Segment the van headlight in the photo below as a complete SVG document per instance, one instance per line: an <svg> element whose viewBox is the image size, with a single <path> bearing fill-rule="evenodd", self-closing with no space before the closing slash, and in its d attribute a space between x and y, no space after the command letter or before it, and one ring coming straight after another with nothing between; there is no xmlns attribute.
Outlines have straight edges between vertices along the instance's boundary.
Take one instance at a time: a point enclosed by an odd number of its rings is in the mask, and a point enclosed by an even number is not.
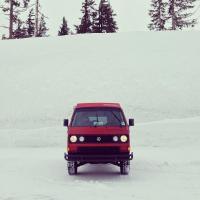
<svg viewBox="0 0 200 200"><path fill-rule="evenodd" d="M77 142L77 137L75 136L71 136L70 138L70 142L74 143Z"/></svg>
<svg viewBox="0 0 200 200"><path fill-rule="evenodd" d="M120 138L121 142L125 143L126 142L128 141L128 137L126 135L122 135Z"/></svg>

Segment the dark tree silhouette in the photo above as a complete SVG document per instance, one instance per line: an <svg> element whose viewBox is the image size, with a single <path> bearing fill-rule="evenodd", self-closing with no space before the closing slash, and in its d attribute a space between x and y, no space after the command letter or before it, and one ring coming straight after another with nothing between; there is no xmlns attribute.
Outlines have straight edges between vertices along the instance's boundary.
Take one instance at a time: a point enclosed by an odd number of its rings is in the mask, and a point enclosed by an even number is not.
<svg viewBox="0 0 200 200"><path fill-rule="evenodd" d="M69 34L69 30L67 22L65 18L66 17L63 17L63 21L59 31L58 34L59 36L68 35Z"/></svg>
<svg viewBox="0 0 200 200"><path fill-rule="evenodd" d="M150 30L154 30L159 31L166 30L165 25L167 18L165 12L167 4L166 2L163 2L163 0L152 0L151 6L152 8L153 9L149 10L149 14L151 18L151 22L148 26L148 27Z"/></svg>
<svg viewBox="0 0 200 200"><path fill-rule="evenodd" d="M99 10L99 23L98 21L99 27L99 32L104 33L109 33L116 32L118 29L117 24L114 18L116 15L113 10L111 6L109 1L107 0L102 0L100 1Z"/></svg>
<svg viewBox="0 0 200 200"><path fill-rule="evenodd" d="M33 37L34 36L35 28L35 17L33 9L31 9L29 13L28 18L26 22L27 26L27 33L28 37Z"/></svg>
<svg viewBox="0 0 200 200"><path fill-rule="evenodd" d="M1 7L3 11L7 15L9 15L9 39L12 39L14 36L14 27L16 24L18 29L19 27L19 15L20 13L25 11L25 8L27 8L28 4L31 1L29 0L4 0L4 5L1 6Z"/></svg>
<svg viewBox="0 0 200 200"><path fill-rule="evenodd" d="M192 13L190 10L194 8L194 2L195 4L196 0L169 0L169 8L168 12L169 16L169 20L171 20L171 25L170 30L174 30L181 29L189 27L193 27L196 25L197 21L197 20L192 18Z"/></svg>
<svg viewBox="0 0 200 200"><path fill-rule="evenodd" d="M40 21L39 26L37 37L47 37L48 35L47 34L48 28L46 27L45 16L42 14Z"/></svg>
<svg viewBox="0 0 200 200"><path fill-rule="evenodd" d="M84 2L82 4L82 8L81 10L83 14L83 17L79 19L81 19L81 24L75 26L77 34L78 33L92 33L92 27L93 21L92 23L93 16L94 14L92 13L96 12L95 8L95 4L96 5L94 0L84 0Z"/></svg>

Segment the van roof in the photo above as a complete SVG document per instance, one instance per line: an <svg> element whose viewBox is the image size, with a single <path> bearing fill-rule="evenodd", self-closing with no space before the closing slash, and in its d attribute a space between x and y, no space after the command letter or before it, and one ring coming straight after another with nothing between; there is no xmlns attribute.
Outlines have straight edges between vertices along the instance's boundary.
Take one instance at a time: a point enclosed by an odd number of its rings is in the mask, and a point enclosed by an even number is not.
<svg viewBox="0 0 200 200"><path fill-rule="evenodd" d="M106 107L111 108L109 107L114 108L121 108L120 104L118 103L79 103L75 106L75 110L77 108L89 108L102 107Z"/></svg>

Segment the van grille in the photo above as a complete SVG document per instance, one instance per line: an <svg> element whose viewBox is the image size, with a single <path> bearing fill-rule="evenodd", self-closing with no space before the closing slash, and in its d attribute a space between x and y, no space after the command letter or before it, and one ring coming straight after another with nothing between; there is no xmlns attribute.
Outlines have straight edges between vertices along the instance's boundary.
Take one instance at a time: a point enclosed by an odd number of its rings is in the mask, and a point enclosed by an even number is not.
<svg viewBox="0 0 200 200"><path fill-rule="evenodd" d="M104 136L106 135L102 136L85 136L85 142L88 143L112 143L113 141L113 136L109 135L110 136Z"/></svg>
<svg viewBox="0 0 200 200"><path fill-rule="evenodd" d="M79 137L82 137L80 136L79 135L77 143L101 143L99 144L104 143L121 143L120 140L120 139L116 142L113 141L113 136L115 135L83 135L85 139L84 142L80 142L79 139ZM129 141L129 137L128 140L126 143L130 142ZM119 134L118 137L120 138Z"/></svg>

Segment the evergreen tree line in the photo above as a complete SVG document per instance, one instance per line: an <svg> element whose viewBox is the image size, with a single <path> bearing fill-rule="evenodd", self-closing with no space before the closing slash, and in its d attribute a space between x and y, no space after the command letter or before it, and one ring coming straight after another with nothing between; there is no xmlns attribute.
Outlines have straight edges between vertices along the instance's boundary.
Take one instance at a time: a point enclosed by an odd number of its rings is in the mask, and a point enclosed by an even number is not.
<svg viewBox="0 0 200 200"><path fill-rule="evenodd" d="M31 0L8 0L4 0L4 3L0 7L5 14L5 15L9 16L9 24L7 28L9 29L9 34L8 38L13 39L33 37L43 37L48 36L47 33L48 29L46 23L46 17L41 13L39 0L32 0L36 3L30 5ZM116 15L113 10L110 4L109 0L101 0L98 7L94 0L83 0L81 11L83 16L80 19L80 25L75 25L75 32L70 31L67 21L65 17L63 17L61 26L59 29L58 34L59 36L71 34L96 33L112 33L118 30L117 24L114 18ZM23 14L23 21L21 17L21 13L28 13L27 14L26 20ZM4 35L3 39L7 39ZM35 5L37 7L34 9Z"/></svg>
<svg viewBox="0 0 200 200"><path fill-rule="evenodd" d="M9 37L7 38L11 39L26 38L35 36L36 37L42 37L47 36L46 34L48 30L46 26L45 18L44 13L43 15L39 9L40 6L39 1L40 0L36 0L36 3L32 5L28 5L30 4L30 0L4 0L4 4L0 6L0 7L5 14L5 15L9 16L9 27L8 25L9 33ZM37 15L40 18L37 18L38 24L36 29L35 22L36 19L34 11L35 10L31 7L35 6L36 5L38 6ZM20 14L25 12L29 12L26 20L22 20L20 16ZM3 35L3 39L6 39L5 35L4 37Z"/></svg>
<svg viewBox="0 0 200 200"><path fill-rule="evenodd" d="M118 29L117 24L114 18L116 15L113 10L110 4L109 0L101 0L99 5L97 9L96 6L95 0L83 0L81 12L82 12L82 16L80 19L80 23L79 25L75 25L75 32L77 34L92 33L112 33L117 31ZM71 33L66 20L64 16L63 18L63 22L58 33L59 36L63 35L67 35Z"/></svg>
<svg viewBox="0 0 200 200"><path fill-rule="evenodd" d="M151 0L151 9L149 10L149 14L151 18L151 23L147 27L151 30L159 31L170 30L181 30L185 28L192 27L194 27L197 23L197 19L193 19L193 9L195 5L196 0Z"/></svg>
<svg viewBox="0 0 200 200"><path fill-rule="evenodd" d="M28 15L28 17L26 21L22 21L19 19L18 18L17 25L17 26L13 33L13 39L25 38L34 37L32 36L40 37L44 37L48 36L47 34L48 28L46 26L45 18L44 14L42 14L39 20L40 21L39 24L38 30L36 36L35 33L35 18L34 11L35 10L31 9Z"/></svg>

